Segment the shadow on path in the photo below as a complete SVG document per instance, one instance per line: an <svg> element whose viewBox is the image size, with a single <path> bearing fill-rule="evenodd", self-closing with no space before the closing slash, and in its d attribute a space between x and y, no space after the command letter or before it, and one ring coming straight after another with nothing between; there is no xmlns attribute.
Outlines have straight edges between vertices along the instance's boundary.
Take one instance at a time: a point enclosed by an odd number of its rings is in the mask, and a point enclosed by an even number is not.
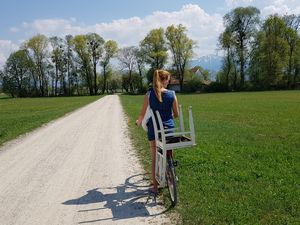
<svg viewBox="0 0 300 225"><path fill-rule="evenodd" d="M156 207L161 204L156 202L155 196L151 195L148 190L150 186L148 185L149 181L145 176L145 174L138 174L130 177L125 180L125 183L116 187L101 188L97 188L88 190L86 194L78 198L65 201L61 204L68 205L85 205L89 204L105 202L104 207L89 209L80 210L77 212L82 213L101 210L110 209L112 213L112 218L100 218L95 220L85 221L79 222L79 224L89 223L108 220L118 220L136 217L145 217L156 216L164 213L169 210L169 209L156 213L151 213L151 208ZM102 192L110 192L106 194Z"/></svg>

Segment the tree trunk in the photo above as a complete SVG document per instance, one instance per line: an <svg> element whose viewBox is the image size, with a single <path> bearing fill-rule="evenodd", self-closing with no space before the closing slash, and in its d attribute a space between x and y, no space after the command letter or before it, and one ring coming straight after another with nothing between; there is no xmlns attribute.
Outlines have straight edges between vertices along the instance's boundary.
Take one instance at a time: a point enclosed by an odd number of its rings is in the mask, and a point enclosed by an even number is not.
<svg viewBox="0 0 300 225"><path fill-rule="evenodd" d="M104 94L106 89L106 67L107 66L103 65L103 81L102 90L102 94Z"/></svg>
<svg viewBox="0 0 300 225"><path fill-rule="evenodd" d="M241 89L243 89L244 85L245 74L244 73L244 64L245 66L244 57L244 51L243 40L241 40L240 50L241 52L240 65L240 69L241 83L240 81L241 85Z"/></svg>
<svg viewBox="0 0 300 225"><path fill-rule="evenodd" d="M292 73L291 75L292 67L292 58L293 50L294 49L290 48L289 56L289 60L288 64L289 62L288 68L287 83L287 88L291 88L292 83L291 80Z"/></svg>
<svg viewBox="0 0 300 225"><path fill-rule="evenodd" d="M227 54L227 61L228 67L226 75L226 87L228 91L229 89L229 74L231 69L230 56L230 50L228 47Z"/></svg>
<svg viewBox="0 0 300 225"><path fill-rule="evenodd" d="M67 66L67 70L68 84L68 95L71 96L71 92L70 77L70 73L69 70L70 70L69 66L70 68L69 61L68 59Z"/></svg>
<svg viewBox="0 0 300 225"><path fill-rule="evenodd" d="M234 74L233 87L234 91L236 91L237 87L237 70L235 65L234 67L235 71Z"/></svg>
<svg viewBox="0 0 300 225"><path fill-rule="evenodd" d="M130 90L133 94L134 90L133 92L132 78L132 72L133 71L129 70L129 84Z"/></svg>
<svg viewBox="0 0 300 225"><path fill-rule="evenodd" d="M86 66L85 70L87 81L87 85L89 90L89 94L92 95L93 95L93 88L91 84L90 75L89 71L86 65L85 68Z"/></svg>
<svg viewBox="0 0 300 225"><path fill-rule="evenodd" d="M57 90L58 76L58 66L59 65L55 64L56 71L55 78L55 97L57 94Z"/></svg>
<svg viewBox="0 0 300 225"><path fill-rule="evenodd" d="M96 67L96 63L94 60L94 69L93 67L94 71L94 94L97 95L97 80Z"/></svg>
<svg viewBox="0 0 300 225"><path fill-rule="evenodd" d="M143 88L143 86L142 73L141 68L138 64L138 68L140 77L140 88L139 92L141 93Z"/></svg>
<svg viewBox="0 0 300 225"><path fill-rule="evenodd" d="M293 88L296 88L296 81L299 74L300 70L299 68L296 68L295 71L293 79Z"/></svg>

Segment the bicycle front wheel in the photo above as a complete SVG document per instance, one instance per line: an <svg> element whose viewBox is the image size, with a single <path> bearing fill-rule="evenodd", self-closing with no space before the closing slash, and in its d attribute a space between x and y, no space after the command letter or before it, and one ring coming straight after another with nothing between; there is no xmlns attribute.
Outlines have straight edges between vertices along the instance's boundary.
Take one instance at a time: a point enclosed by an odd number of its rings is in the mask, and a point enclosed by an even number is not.
<svg viewBox="0 0 300 225"><path fill-rule="evenodd" d="M173 163L173 159L171 157L167 159L169 160L168 161L166 171L166 179L170 196L172 206L175 206L177 203L177 191L176 180L175 169Z"/></svg>

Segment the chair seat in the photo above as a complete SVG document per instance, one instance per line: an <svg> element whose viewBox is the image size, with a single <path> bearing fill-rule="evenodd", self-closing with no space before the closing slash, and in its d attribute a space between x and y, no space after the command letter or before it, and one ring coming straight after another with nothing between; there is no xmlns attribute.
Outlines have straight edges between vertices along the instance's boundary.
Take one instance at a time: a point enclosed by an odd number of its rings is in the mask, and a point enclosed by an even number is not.
<svg viewBox="0 0 300 225"><path fill-rule="evenodd" d="M181 136L174 136L166 137L166 144L176 143L180 142L184 142L191 141L191 138L187 137L183 135Z"/></svg>

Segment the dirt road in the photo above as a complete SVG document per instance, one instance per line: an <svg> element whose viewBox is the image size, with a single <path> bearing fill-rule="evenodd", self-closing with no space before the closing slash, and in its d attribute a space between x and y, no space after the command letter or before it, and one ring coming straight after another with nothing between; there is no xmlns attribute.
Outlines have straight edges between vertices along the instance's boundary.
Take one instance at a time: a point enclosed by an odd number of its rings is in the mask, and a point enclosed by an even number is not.
<svg viewBox="0 0 300 225"><path fill-rule="evenodd" d="M0 225L52 225L97 224L171 224L164 212L164 208L150 196L147 191L149 183L136 157L128 136L127 123L118 96L107 96L47 125L9 143L0 149Z"/></svg>

